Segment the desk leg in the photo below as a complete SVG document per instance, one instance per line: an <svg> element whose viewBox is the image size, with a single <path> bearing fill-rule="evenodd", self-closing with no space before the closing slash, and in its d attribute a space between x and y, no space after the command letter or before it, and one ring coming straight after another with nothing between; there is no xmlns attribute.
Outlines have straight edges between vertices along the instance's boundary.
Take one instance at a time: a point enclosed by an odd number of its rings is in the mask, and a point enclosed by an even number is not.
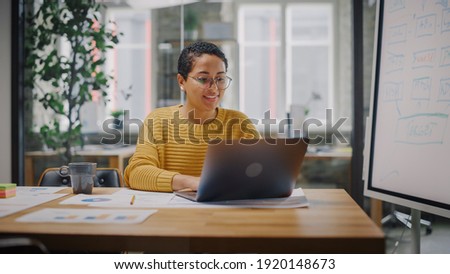
<svg viewBox="0 0 450 274"><path fill-rule="evenodd" d="M381 219L382 221L383 214L382 205L382 201L377 199L372 198L370 199L371 203L371 218L375 223L377 225L380 227L382 226Z"/></svg>
<svg viewBox="0 0 450 274"><path fill-rule="evenodd" d="M34 167L33 158L30 156L25 156L25 186L34 186Z"/></svg>

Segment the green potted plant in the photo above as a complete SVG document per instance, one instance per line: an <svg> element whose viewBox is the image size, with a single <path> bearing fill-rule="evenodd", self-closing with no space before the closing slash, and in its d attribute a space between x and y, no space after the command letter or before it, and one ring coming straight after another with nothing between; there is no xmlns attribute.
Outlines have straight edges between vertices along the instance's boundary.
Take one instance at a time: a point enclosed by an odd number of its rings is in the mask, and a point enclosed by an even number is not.
<svg viewBox="0 0 450 274"><path fill-rule="evenodd" d="M113 127L117 129L122 129L123 127L123 120L124 112L121 108L120 110L115 110L111 112L111 116L112 116L114 120L113 123Z"/></svg>
<svg viewBox="0 0 450 274"><path fill-rule="evenodd" d="M185 38L189 40L196 40L198 37L198 28L199 20L198 15L195 9L187 6L184 18L184 22Z"/></svg>
<svg viewBox="0 0 450 274"><path fill-rule="evenodd" d="M25 52L26 56L25 65L27 70L25 84L33 90L33 99L41 104L49 116L49 122L42 125L39 129L41 140L47 147L60 151L64 162L71 162L73 154L73 146L82 145L82 123L80 117L83 105L93 100L93 95L100 98L103 102L107 103L107 89L112 78L101 69L106 60L105 52L113 47L119 42L118 37L111 25L101 22L101 6L92 0L76 0L54 1L44 0L41 6L28 18L25 36ZM65 46L65 50L60 50Z"/></svg>

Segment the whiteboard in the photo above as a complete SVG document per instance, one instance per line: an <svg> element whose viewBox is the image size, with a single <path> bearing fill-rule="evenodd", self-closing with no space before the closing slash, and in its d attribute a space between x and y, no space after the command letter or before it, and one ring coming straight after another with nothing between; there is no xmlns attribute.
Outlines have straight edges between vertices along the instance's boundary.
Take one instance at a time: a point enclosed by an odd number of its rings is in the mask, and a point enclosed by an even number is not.
<svg viewBox="0 0 450 274"><path fill-rule="evenodd" d="M365 195L398 204L444 216L450 217L450 125L449 121L450 107L450 4L448 0L386 0L378 2L376 38L371 103L371 116L367 122L365 160Z"/></svg>

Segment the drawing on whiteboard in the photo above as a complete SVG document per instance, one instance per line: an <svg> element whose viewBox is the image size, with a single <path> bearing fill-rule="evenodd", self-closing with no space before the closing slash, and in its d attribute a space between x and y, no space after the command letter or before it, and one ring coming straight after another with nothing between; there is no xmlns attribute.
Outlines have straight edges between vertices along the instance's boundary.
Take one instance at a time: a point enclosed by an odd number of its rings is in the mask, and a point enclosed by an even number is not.
<svg viewBox="0 0 450 274"><path fill-rule="evenodd" d="M417 18L416 25L416 37L421 37L434 35L436 31L436 14L430 14L428 15L422 16Z"/></svg>
<svg viewBox="0 0 450 274"><path fill-rule="evenodd" d="M439 90L438 101L443 101L447 102L450 101L450 78L445 78L447 79L441 79L440 82L440 86Z"/></svg>
<svg viewBox="0 0 450 274"><path fill-rule="evenodd" d="M407 37L407 24L400 24L402 25L397 25L392 27L389 29L388 38L389 44L393 45L391 44L403 43L406 41Z"/></svg>
<svg viewBox="0 0 450 274"><path fill-rule="evenodd" d="M448 0L437 0L436 3L437 5L441 5L442 7L447 8L448 6Z"/></svg>
<svg viewBox="0 0 450 274"><path fill-rule="evenodd" d="M387 64L389 68L387 70L387 74L402 70L404 69L405 55L403 54L397 54L390 52L388 52L387 55Z"/></svg>
<svg viewBox="0 0 450 274"><path fill-rule="evenodd" d="M441 48L441 50L440 57L441 55L440 62L440 67L445 67L450 66L450 46L445 47Z"/></svg>
<svg viewBox="0 0 450 274"><path fill-rule="evenodd" d="M384 83L383 94L383 101L387 102L391 101L395 101L403 99L402 89L403 83L401 82L386 82L388 83Z"/></svg>
<svg viewBox="0 0 450 274"><path fill-rule="evenodd" d="M395 171L391 171L386 174L380 178L380 181L386 181L392 178L393 177L398 177L400 175L398 170L393 170Z"/></svg>
<svg viewBox="0 0 450 274"><path fill-rule="evenodd" d="M441 29L441 33L448 32L450 31L450 9L445 9L447 10L443 10L442 15Z"/></svg>
<svg viewBox="0 0 450 274"><path fill-rule="evenodd" d="M450 46L440 48L433 48L429 39L435 39L439 25L444 30L448 26L450 30L450 9L442 9L442 18L438 18L439 10L427 11L430 1L421 1L422 14L418 16L414 13L408 25L402 16L391 15L395 23L385 30L385 39L384 44L386 48L384 60L384 81L381 81L380 98L383 102L390 103L395 107L397 113L395 139L395 143L414 144L442 144L446 133L447 123L449 113L448 106L450 99L450 78L438 80L433 87L433 77L438 77L429 69L438 69L442 67L450 66ZM406 1L388 1L388 9L390 13L398 12L406 8ZM397 44L406 43L411 50L406 51ZM439 1L434 3L447 7L448 1ZM407 74L412 79L405 83L401 81ZM408 31L409 25L415 32ZM436 64L439 57L439 66Z"/></svg>
<svg viewBox="0 0 450 274"><path fill-rule="evenodd" d="M434 63L436 56L436 49L425 49L427 50L422 50L414 52L413 55L413 67L414 69L423 68L432 68L434 67Z"/></svg>
<svg viewBox="0 0 450 274"><path fill-rule="evenodd" d="M401 10L405 8L405 1L407 0L396 0L389 2L389 5L387 10L391 13L394 12Z"/></svg>
<svg viewBox="0 0 450 274"><path fill-rule="evenodd" d="M411 116L403 117L399 118L397 122L396 133L396 142L410 144L418 144L422 145L427 144L442 144L445 136L448 118L448 114L438 113L421 113L419 114L415 114Z"/></svg>
<svg viewBox="0 0 450 274"><path fill-rule="evenodd" d="M431 77L420 77L422 78L417 78L413 79L412 86L412 91L411 98L414 100L430 100L431 92Z"/></svg>

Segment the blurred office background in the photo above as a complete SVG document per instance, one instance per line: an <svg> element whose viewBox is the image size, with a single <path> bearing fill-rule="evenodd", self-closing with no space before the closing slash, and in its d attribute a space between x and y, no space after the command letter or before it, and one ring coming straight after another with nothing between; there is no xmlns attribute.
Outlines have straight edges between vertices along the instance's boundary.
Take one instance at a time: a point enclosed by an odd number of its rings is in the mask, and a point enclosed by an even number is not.
<svg viewBox="0 0 450 274"><path fill-rule="evenodd" d="M114 161L123 169L132 151L123 148L136 142L138 127L136 121L142 121L148 113L156 108L181 103L183 99L176 83L177 59L181 49L196 40L207 40L219 45L229 59L229 74L234 80L227 90L222 106L243 111L251 118L260 120L258 127L263 135L286 137L293 128L300 129L303 121L312 117L320 126L312 125L309 129L310 137L322 137L324 141L310 147L312 154L329 153L323 158L312 157L305 162L297 184L303 187L344 187L362 206L363 200L360 176L351 176L357 170L362 158L353 162L355 145L361 147L363 121L369 110L369 101L375 9L375 1L330 0L314 1L257 1L205 0L201 1L103 0L97 2L103 5L99 19L100 23L115 22L114 31L122 33L116 46L106 54L106 63L101 67L104 72L112 76L111 84L106 91L109 101L105 104L93 94L93 100L83 105L81 113L83 147L74 147L75 160L97 161L100 166L110 166L112 157L102 157L103 152L96 155L95 151L110 151L108 155L120 151ZM13 151L5 173L11 173L12 179L20 184L34 185L45 168L64 164L42 141L40 128L51 120L51 116L41 103L33 98L35 92L23 86L28 72L24 64L27 57L24 50L28 20L40 8L42 0L14 2L8 1L2 4L3 19L11 28L3 28L4 35L11 35L11 44L3 40L5 52L12 52L11 60L5 60L4 65L12 61L11 74L2 73L2 82L11 83L12 94L4 85L5 102L12 100L12 104L2 109L10 111L6 117L13 116L13 134L4 138L12 138ZM117 127L120 137L106 144L100 142L105 135L104 122L113 118L113 112L126 110L125 127ZM326 130L326 123L334 124L340 119L346 119L338 129L343 138L336 138ZM274 119L270 130L262 126L262 118ZM284 123L289 114L295 120L290 129ZM68 51L68 45L62 41L57 46L59 51ZM363 49L365 54L354 54ZM356 68L355 62L364 66ZM7 144L4 151L11 151ZM331 110L327 121L327 109ZM61 128L67 122L61 120ZM359 148L356 152L363 157Z"/></svg>

